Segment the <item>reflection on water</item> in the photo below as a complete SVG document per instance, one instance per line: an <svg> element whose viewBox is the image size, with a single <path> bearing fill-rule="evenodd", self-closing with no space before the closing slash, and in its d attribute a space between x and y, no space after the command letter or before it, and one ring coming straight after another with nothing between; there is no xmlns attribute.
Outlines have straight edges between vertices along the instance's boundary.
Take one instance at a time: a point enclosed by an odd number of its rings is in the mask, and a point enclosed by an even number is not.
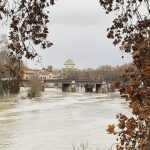
<svg viewBox="0 0 150 150"><path fill-rule="evenodd" d="M72 150L72 144L76 142L76 144L89 142L89 147L95 149L99 147L103 149L109 148L115 141L115 137L106 133L105 129L108 124L116 122L115 117L117 113L125 112L123 113L130 114L128 107L127 108L128 104L118 97L116 97L116 93L107 95L105 94L99 94L79 92L77 93L63 93L57 89L47 89L44 93L43 91L41 98L32 99L32 100L27 99L23 99L26 94L26 90L22 90L19 96L17 96L14 98L17 103L11 104L0 104L0 150Z"/></svg>

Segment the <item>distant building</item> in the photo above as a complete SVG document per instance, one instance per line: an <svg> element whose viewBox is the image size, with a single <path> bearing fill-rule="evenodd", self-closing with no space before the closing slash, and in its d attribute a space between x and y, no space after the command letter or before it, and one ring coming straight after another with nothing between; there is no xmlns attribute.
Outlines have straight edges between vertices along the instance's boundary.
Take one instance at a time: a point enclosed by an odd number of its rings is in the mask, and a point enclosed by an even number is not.
<svg viewBox="0 0 150 150"><path fill-rule="evenodd" d="M53 71L52 66L48 66L47 69L44 69L40 70L39 74L38 75L40 76L41 80L53 80L60 79L62 75L62 72L59 70L54 70Z"/></svg>
<svg viewBox="0 0 150 150"><path fill-rule="evenodd" d="M77 69L73 60L69 59L66 61L65 60L63 71L73 70L77 70Z"/></svg>
<svg viewBox="0 0 150 150"><path fill-rule="evenodd" d="M53 73L52 79L56 79L54 80L58 79L62 79L62 76L63 74L61 70L55 70L57 69L53 70L52 75Z"/></svg>
<svg viewBox="0 0 150 150"><path fill-rule="evenodd" d="M51 72L53 71L53 68L50 64L47 68L48 71Z"/></svg>
<svg viewBox="0 0 150 150"><path fill-rule="evenodd" d="M62 77L62 71L60 70L54 70L51 72L50 70L46 69L45 70L41 70L39 74L41 80L55 80L63 78ZM48 87L55 87L55 84L53 83L45 83L45 86Z"/></svg>
<svg viewBox="0 0 150 150"><path fill-rule="evenodd" d="M32 78L30 77L36 74L39 74L39 70L27 69L25 69L24 72L23 76L23 80L30 80Z"/></svg>
<svg viewBox="0 0 150 150"><path fill-rule="evenodd" d="M49 74L50 74L46 69L45 71L44 69L40 71L39 74L38 74L41 80L48 80L49 78Z"/></svg>

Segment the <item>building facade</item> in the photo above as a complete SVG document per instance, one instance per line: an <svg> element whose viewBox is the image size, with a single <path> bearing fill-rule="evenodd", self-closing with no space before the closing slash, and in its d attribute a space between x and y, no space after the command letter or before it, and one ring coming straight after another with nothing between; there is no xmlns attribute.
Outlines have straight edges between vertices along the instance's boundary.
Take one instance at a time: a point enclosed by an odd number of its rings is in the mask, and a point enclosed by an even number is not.
<svg viewBox="0 0 150 150"><path fill-rule="evenodd" d="M69 59L65 61L63 71L73 70L77 70L76 66L73 60Z"/></svg>

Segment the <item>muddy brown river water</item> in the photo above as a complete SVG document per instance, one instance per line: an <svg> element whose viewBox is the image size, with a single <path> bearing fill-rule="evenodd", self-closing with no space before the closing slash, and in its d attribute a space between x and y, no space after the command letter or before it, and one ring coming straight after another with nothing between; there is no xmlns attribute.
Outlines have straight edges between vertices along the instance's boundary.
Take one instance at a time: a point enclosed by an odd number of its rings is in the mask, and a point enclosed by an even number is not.
<svg viewBox="0 0 150 150"><path fill-rule="evenodd" d="M111 147L112 143L116 143L116 137L112 135L107 134L106 130L105 130L108 124L116 122L115 115L122 112L130 115L130 111L126 102L118 96L117 97L118 93L99 94L93 93L86 93L81 91L76 93L63 93L58 89L47 89L42 94L40 98L32 99L23 99L27 93L27 89L22 89L20 94L12 98L16 102L10 103L6 102L0 104L0 150L72 150L72 144L79 145L82 143L88 143L90 150L96 150L96 148L106 150Z"/></svg>

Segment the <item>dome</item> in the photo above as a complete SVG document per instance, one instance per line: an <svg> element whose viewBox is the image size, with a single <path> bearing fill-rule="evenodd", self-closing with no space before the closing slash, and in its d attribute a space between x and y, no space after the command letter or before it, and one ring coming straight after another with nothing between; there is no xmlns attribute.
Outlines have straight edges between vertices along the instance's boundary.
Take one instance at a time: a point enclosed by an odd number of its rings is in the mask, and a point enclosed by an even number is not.
<svg viewBox="0 0 150 150"><path fill-rule="evenodd" d="M65 61L64 65L75 65L74 61L70 59L66 60L68 61Z"/></svg>

